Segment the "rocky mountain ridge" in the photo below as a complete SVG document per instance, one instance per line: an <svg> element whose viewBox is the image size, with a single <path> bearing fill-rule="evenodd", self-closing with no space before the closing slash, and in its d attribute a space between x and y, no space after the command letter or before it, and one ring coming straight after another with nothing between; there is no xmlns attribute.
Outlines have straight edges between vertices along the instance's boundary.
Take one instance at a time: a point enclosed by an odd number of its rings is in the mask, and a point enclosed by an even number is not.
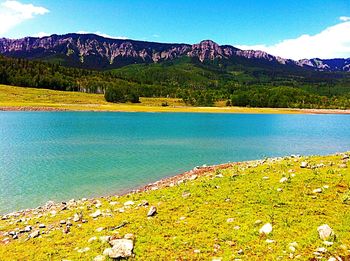
<svg viewBox="0 0 350 261"><path fill-rule="evenodd" d="M234 60L238 58L273 64L302 67L322 71L350 71L350 58L346 59L305 59L297 61L274 56L262 51L248 50L241 50L235 47L228 45L220 45L210 40L204 40L197 44L174 44L139 41L124 39L112 39L92 34L67 34L63 35L53 35L39 38L37 37L27 37L20 39L14 39L0 38L0 54L11 57L33 59L52 60L57 59L65 65L94 69L115 68L134 63L153 63L172 60L179 57L185 56L198 59L200 61L220 59Z"/></svg>

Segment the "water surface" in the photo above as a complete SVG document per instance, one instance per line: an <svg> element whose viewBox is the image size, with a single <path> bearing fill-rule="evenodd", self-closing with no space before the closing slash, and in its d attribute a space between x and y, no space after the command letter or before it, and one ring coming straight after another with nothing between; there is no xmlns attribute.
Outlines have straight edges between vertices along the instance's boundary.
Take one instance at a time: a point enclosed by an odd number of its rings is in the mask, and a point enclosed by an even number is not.
<svg viewBox="0 0 350 261"><path fill-rule="evenodd" d="M280 156L292 154L327 154L350 149L350 115L270 115L236 114L153 113L77 112L0 112L0 213L38 206L49 200L57 201L118 193L159 179L166 176L177 174L203 164L213 164L262 158L268 156Z"/></svg>

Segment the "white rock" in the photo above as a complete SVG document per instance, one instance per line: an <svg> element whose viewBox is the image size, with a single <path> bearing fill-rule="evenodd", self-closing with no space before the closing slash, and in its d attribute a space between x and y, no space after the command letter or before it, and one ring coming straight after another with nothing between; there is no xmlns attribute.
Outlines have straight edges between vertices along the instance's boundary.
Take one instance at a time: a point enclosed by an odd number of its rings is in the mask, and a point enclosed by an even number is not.
<svg viewBox="0 0 350 261"><path fill-rule="evenodd" d="M288 181L288 178L286 177L282 177L279 182L282 183L284 183Z"/></svg>
<svg viewBox="0 0 350 261"><path fill-rule="evenodd" d="M91 249L89 247L85 247L85 248L78 249L77 252L82 253L89 251Z"/></svg>
<svg viewBox="0 0 350 261"><path fill-rule="evenodd" d="M296 250L296 248L295 247L290 245L289 248L290 252L295 252Z"/></svg>
<svg viewBox="0 0 350 261"><path fill-rule="evenodd" d="M94 261L105 261L106 259L106 257L102 255L100 255L96 256L93 260Z"/></svg>
<svg viewBox="0 0 350 261"><path fill-rule="evenodd" d="M194 252L194 253L199 254L200 252L200 250L199 249L195 249Z"/></svg>
<svg viewBox="0 0 350 261"><path fill-rule="evenodd" d="M149 217L154 216L157 212L157 208L155 206L151 206L151 207L148 212L147 215Z"/></svg>
<svg viewBox="0 0 350 261"><path fill-rule="evenodd" d="M307 168L308 166L308 162L301 162L300 167L301 168Z"/></svg>
<svg viewBox="0 0 350 261"><path fill-rule="evenodd" d="M93 237L91 237L88 241L88 243L92 243L92 242L97 240L97 237L95 236Z"/></svg>
<svg viewBox="0 0 350 261"><path fill-rule="evenodd" d="M329 187L329 185L324 185L323 187L324 189L328 189Z"/></svg>
<svg viewBox="0 0 350 261"><path fill-rule="evenodd" d="M101 210L98 210L93 213L89 215L92 216L90 217L96 218L102 215L102 214Z"/></svg>
<svg viewBox="0 0 350 261"><path fill-rule="evenodd" d="M324 224L320 226L317 229L317 230L319 234L320 239L325 240L327 240L332 234L333 236L333 230L326 224Z"/></svg>
<svg viewBox="0 0 350 261"><path fill-rule="evenodd" d="M96 232L101 232L106 228L102 227L100 227L96 229Z"/></svg>
<svg viewBox="0 0 350 261"><path fill-rule="evenodd" d="M126 239L118 239L110 241L110 243L113 247L108 251L108 256L111 258L123 258L130 257L132 254L133 246L134 248L133 242L132 240Z"/></svg>
<svg viewBox="0 0 350 261"><path fill-rule="evenodd" d="M101 236L100 235L99 240L101 243L105 243L109 242L110 238L110 236Z"/></svg>
<svg viewBox="0 0 350 261"><path fill-rule="evenodd" d="M276 241L274 240L268 239L267 238L265 242L269 244L274 243Z"/></svg>
<svg viewBox="0 0 350 261"><path fill-rule="evenodd" d="M332 246L333 244L333 242L329 241L324 241L323 244L327 246Z"/></svg>
<svg viewBox="0 0 350 261"><path fill-rule="evenodd" d="M318 189L314 189L313 192L314 193L322 193L322 189L320 188L316 188Z"/></svg>
<svg viewBox="0 0 350 261"><path fill-rule="evenodd" d="M129 206L134 205L134 202L132 201L128 201L124 203L124 206Z"/></svg>
<svg viewBox="0 0 350 261"><path fill-rule="evenodd" d="M234 222L234 218L228 218L227 221L227 223L231 223Z"/></svg>
<svg viewBox="0 0 350 261"><path fill-rule="evenodd" d="M277 188L277 192L282 192L284 190L281 188Z"/></svg>
<svg viewBox="0 0 350 261"><path fill-rule="evenodd" d="M271 233L273 228L272 229L272 225L269 223L264 224L260 229L259 232L260 234L264 234L266 235Z"/></svg>

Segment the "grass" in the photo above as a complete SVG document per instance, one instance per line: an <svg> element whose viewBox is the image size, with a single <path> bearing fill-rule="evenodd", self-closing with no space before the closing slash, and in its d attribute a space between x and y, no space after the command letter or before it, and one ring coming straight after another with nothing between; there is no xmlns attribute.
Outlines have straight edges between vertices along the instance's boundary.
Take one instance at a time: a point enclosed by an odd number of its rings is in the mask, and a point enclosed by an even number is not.
<svg viewBox="0 0 350 261"><path fill-rule="evenodd" d="M0 107L11 107L15 109L18 107L37 108L45 108L71 110L82 111L114 111L137 112L195 112L218 113L301 113L300 111L289 109L259 108L228 107L224 107L224 102L218 102L216 107L196 107L186 106L181 99L165 98L147 98L141 97L141 103L137 104L118 104L106 102L104 98L103 94L93 94L74 92L59 91L43 89L27 88L3 85L0 85ZM165 101L169 105L166 107L161 106Z"/></svg>
<svg viewBox="0 0 350 261"><path fill-rule="evenodd" d="M193 181L188 179L170 186L143 192L97 199L103 204L98 208L105 214L97 219L88 216L97 210L96 200L70 202L67 210L60 210L54 215L48 211L39 210L0 221L0 260L92 260L96 255L101 255L108 244L99 241L87 242L91 237L108 235L121 237L128 233L135 234L134 260L211 260L218 257L224 260L284 260L288 259L309 260L315 257L314 251L319 247L325 247L328 251L321 255L320 260L328 260L331 256L350 257L350 181L349 162L342 159L342 155L295 158L271 159L243 163L221 170L206 172ZM5 244L6 232L23 228L28 224L36 229L41 222L47 226L40 237L28 239L26 234L21 234L20 238L15 240L11 239ZM317 227L327 223L336 233L332 246L326 246L318 236ZM87 223L74 222L70 232L66 234L61 231L66 227L59 224L59 220L72 218L76 212L82 212ZM148 206L137 206L145 200L152 206L157 206L158 214L147 219ZM272 223L273 231L268 236L259 234L260 227L267 222ZM300 168L301 161L307 161L312 168ZM295 253L288 248L293 241L297 243ZM136 204L125 208L124 203L131 200ZM118 229L111 229L126 221L126 225ZM321 188L323 193L312 193L315 188ZM280 183L281 177L288 177L288 182ZM77 250L89 247L88 251L81 253ZM106 228L99 232L95 230L100 227ZM261 224L256 224L256 220L262 220ZM266 239L274 240L268 244ZM232 222L226 222L230 217Z"/></svg>

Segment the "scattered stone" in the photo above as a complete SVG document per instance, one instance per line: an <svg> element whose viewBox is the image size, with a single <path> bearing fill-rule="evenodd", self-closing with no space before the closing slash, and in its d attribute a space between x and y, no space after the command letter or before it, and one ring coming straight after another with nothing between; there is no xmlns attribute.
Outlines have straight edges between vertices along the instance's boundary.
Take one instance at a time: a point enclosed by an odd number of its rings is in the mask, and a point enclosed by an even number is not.
<svg viewBox="0 0 350 261"><path fill-rule="evenodd" d="M320 247L316 249L316 252L321 253L326 253L327 251L327 249L323 247Z"/></svg>
<svg viewBox="0 0 350 261"><path fill-rule="evenodd" d="M124 239L128 239L133 240L134 238L134 234L130 233L124 235Z"/></svg>
<svg viewBox="0 0 350 261"><path fill-rule="evenodd" d="M138 206L143 207L144 206L148 206L149 204L149 202L145 200L144 200L139 204L138 205Z"/></svg>
<svg viewBox="0 0 350 261"><path fill-rule="evenodd" d="M314 193L322 193L322 189L320 188L316 188L318 189L314 189L313 192Z"/></svg>
<svg viewBox="0 0 350 261"><path fill-rule="evenodd" d="M69 227L73 225L70 221L67 221L66 224L66 226L70 226Z"/></svg>
<svg viewBox="0 0 350 261"><path fill-rule="evenodd" d="M40 235L40 231L38 230L35 231L29 234L30 239L31 238L35 238L39 236Z"/></svg>
<svg viewBox="0 0 350 261"><path fill-rule="evenodd" d="M227 223L231 223L234 222L234 218L228 218L227 221Z"/></svg>
<svg viewBox="0 0 350 261"><path fill-rule="evenodd" d="M295 252L296 250L296 248L294 246L290 245L289 248L290 253L291 252Z"/></svg>
<svg viewBox="0 0 350 261"><path fill-rule="evenodd" d="M270 179L269 178L268 176L265 176L261 179L266 180Z"/></svg>
<svg viewBox="0 0 350 261"><path fill-rule="evenodd" d="M269 244L274 243L276 241L274 240L268 239L267 238L265 242Z"/></svg>
<svg viewBox="0 0 350 261"><path fill-rule="evenodd" d="M66 234L68 234L70 232L70 228L71 227L67 226L63 229L63 233Z"/></svg>
<svg viewBox="0 0 350 261"><path fill-rule="evenodd" d="M109 236L101 236L100 235L99 240L101 243L105 243L109 242L109 241L111 237Z"/></svg>
<svg viewBox="0 0 350 261"><path fill-rule="evenodd" d="M349 155L345 154L344 154L342 158L342 160L346 160L349 159Z"/></svg>
<svg viewBox="0 0 350 261"><path fill-rule="evenodd" d="M80 221L82 218L82 214L81 213L77 214L79 213L75 213L73 217L73 221L76 222Z"/></svg>
<svg viewBox="0 0 350 261"><path fill-rule="evenodd" d="M188 179L191 181L197 179L198 176L197 175L193 175Z"/></svg>
<svg viewBox="0 0 350 261"><path fill-rule="evenodd" d="M25 232L30 232L32 229L32 227L30 226L26 226L24 229Z"/></svg>
<svg viewBox="0 0 350 261"><path fill-rule="evenodd" d="M116 239L109 242L112 246L112 248L105 249L104 254L105 256L106 254L111 258L116 258L114 259L122 258L126 258L131 256L134 245L133 246L133 241L128 239Z"/></svg>
<svg viewBox="0 0 350 261"><path fill-rule="evenodd" d="M330 225L324 224L320 226L317 229L317 230L319 234L320 239L325 240L326 240L331 236L333 235L333 230L328 226Z"/></svg>
<svg viewBox="0 0 350 261"><path fill-rule="evenodd" d="M124 203L124 206L129 206L134 205L134 202L132 201L128 201Z"/></svg>
<svg viewBox="0 0 350 261"><path fill-rule="evenodd" d="M190 192L184 192L182 195L183 198L189 197L191 194Z"/></svg>
<svg viewBox="0 0 350 261"><path fill-rule="evenodd" d="M283 192L283 189L281 188L277 188L277 192Z"/></svg>
<svg viewBox="0 0 350 261"><path fill-rule="evenodd" d="M307 168L308 166L308 162L301 162L300 167L301 168Z"/></svg>
<svg viewBox="0 0 350 261"><path fill-rule="evenodd" d="M39 224L39 228L45 228L47 226L44 224Z"/></svg>
<svg viewBox="0 0 350 261"><path fill-rule="evenodd" d="M238 250L237 254L239 255L243 255L244 253L245 252L241 249L239 250Z"/></svg>
<svg viewBox="0 0 350 261"><path fill-rule="evenodd" d="M95 205L96 208L100 208L102 205L100 202Z"/></svg>
<svg viewBox="0 0 350 261"><path fill-rule="evenodd" d="M101 210L98 210L96 211L90 215L91 217L96 218L102 215L102 214Z"/></svg>
<svg viewBox="0 0 350 261"><path fill-rule="evenodd" d="M201 251L199 249L195 249L193 252L196 254L199 254Z"/></svg>
<svg viewBox="0 0 350 261"><path fill-rule="evenodd" d="M338 167L341 168L347 168L347 164L342 163L344 164L339 164Z"/></svg>
<svg viewBox="0 0 350 261"><path fill-rule="evenodd" d="M324 185L323 187L324 189L328 189L330 187L328 185Z"/></svg>
<svg viewBox="0 0 350 261"><path fill-rule="evenodd" d="M100 255L96 256L93 260L94 261L105 261L106 259L106 257L102 255Z"/></svg>
<svg viewBox="0 0 350 261"><path fill-rule="evenodd" d="M264 234L266 235L271 233L272 231L272 225L269 223L264 224L260 229L259 232L260 234Z"/></svg>
<svg viewBox="0 0 350 261"><path fill-rule="evenodd" d="M113 206L114 206L118 204L119 204L119 202L113 201L108 203Z"/></svg>
<svg viewBox="0 0 350 261"><path fill-rule="evenodd" d="M182 220L185 220L187 218L183 216L178 219Z"/></svg>
<svg viewBox="0 0 350 261"><path fill-rule="evenodd" d="M157 210L155 206L152 206L148 212L147 216L149 217L154 216L157 212Z"/></svg>
<svg viewBox="0 0 350 261"><path fill-rule="evenodd" d="M221 174L218 174L214 177L219 178L223 178L224 176L220 173Z"/></svg>
<svg viewBox="0 0 350 261"><path fill-rule="evenodd" d="M98 237L95 236L91 237L88 241L88 243L92 243L92 242L97 240L97 238Z"/></svg>
<svg viewBox="0 0 350 261"><path fill-rule="evenodd" d="M66 224L66 221L65 220L61 220L60 223L62 225Z"/></svg>
<svg viewBox="0 0 350 261"><path fill-rule="evenodd" d="M282 183L284 183L288 181L288 178L286 177L282 177L279 182Z"/></svg>
<svg viewBox="0 0 350 261"><path fill-rule="evenodd" d="M85 247L85 248L78 249L77 252L82 253L88 252L90 249L89 247Z"/></svg>
<svg viewBox="0 0 350 261"><path fill-rule="evenodd" d="M240 226L235 226L234 228L235 230L239 230L240 228Z"/></svg>
<svg viewBox="0 0 350 261"><path fill-rule="evenodd" d="M329 241L325 241L322 243L326 246L332 246L333 244L333 242Z"/></svg>
<svg viewBox="0 0 350 261"><path fill-rule="evenodd" d="M256 220L254 224L254 225L258 225L262 224L262 221L260 220Z"/></svg>
<svg viewBox="0 0 350 261"><path fill-rule="evenodd" d="M102 227L100 227L96 229L96 232L101 232L106 228Z"/></svg>

